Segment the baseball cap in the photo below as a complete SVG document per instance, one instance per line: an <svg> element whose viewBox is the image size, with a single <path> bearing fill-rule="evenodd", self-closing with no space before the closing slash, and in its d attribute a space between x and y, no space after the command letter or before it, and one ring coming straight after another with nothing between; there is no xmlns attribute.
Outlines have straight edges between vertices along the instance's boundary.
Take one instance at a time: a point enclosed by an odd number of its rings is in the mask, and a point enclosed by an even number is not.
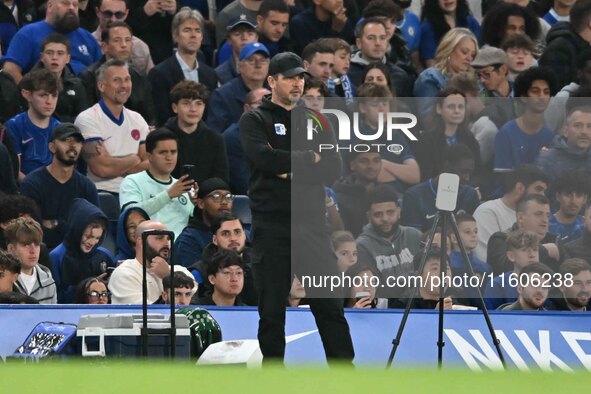
<svg viewBox="0 0 591 394"><path fill-rule="evenodd" d="M246 15L241 15L241 16L232 20L228 26L227 24L226 31L228 32L232 31L232 30L241 25L248 26L255 30L257 29L257 25L247 19Z"/></svg>
<svg viewBox="0 0 591 394"><path fill-rule="evenodd" d="M239 56L239 60L241 61L249 58L256 53L264 53L268 57L270 57L270 53L265 45L261 43L256 42L252 42L245 45L241 50Z"/></svg>
<svg viewBox="0 0 591 394"><path fill-rule="evenodd" d="M80 141L84 141L84 138L79 128L75 125L71 123L65 122L66 123L61 123L55 127L53 131L51 136L50 141L56 140L64 140L71 136L75 136Z"/></svg>
<svg viewBox="0 0 591 394"><path fill-rule="evenodd" d="M502 50L498 48L490 46L488 46L479 50L477 55L471 64L474 67L485 67L493 65L502 64L506 64L508 60L506 53Z"/></svg>
<svg viewBox="0 0 591 394"><path fill-rule="evenodd" d="M303 60L299 56L292 52L283 52L277 54L271 59L269 69L269 75L274 76L272 75L281 74L289 78L304 73L308 74L303 65Z"/></svg>
<svg viewBox="0 0 591 394"><path fill-rule="evenodd" d="M230 190L229 185L225 181L218 177L213 177L215 178L210 178L200 183L199 182L198 198L203 198L211 193L216 190Z"/></svg>

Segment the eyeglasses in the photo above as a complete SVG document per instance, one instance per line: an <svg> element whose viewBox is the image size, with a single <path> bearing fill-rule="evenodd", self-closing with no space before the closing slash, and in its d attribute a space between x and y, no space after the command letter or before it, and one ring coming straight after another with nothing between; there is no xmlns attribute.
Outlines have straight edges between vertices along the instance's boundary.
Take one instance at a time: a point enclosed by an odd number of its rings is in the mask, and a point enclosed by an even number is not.
<svg viewBox="0 0 591 394"><path fill-rule="evenodd" d="M252 58L244 59L243 61L250 65L256 65L254 64L264 65L269 64L270 60L269 58L259 58L259 59L250 57Z"/></svg>
<svg viewBox="0 0 591 394"><path fill-rule="evenodd" d="M111 18L115 17L115 19L121 19L125 18L126 14L125 12L120 11L116 12L108 11L103 11L101 12L104 18Z"/></svg>
<svg viewBox="0 0 591 394"><path fill-rule="evenodd" d="M494 72L498 71L501 66L500 65L497 65L493 66L492 70L486 70L488 71L482 70L481 70L477 72L478 77L486 80L490 79L492 72Z"/></svg>
<svg viewBox="0 0 591 394"><path fill-rule="evenodd" d="M211 199L215 202L220 202L223 200L227 202L233 201L234 197L234 195L230 193L223 195L219 192L215 192L206 196Z"/></svg>
<svg viewBox="0 0 591 394"><path fill-rule="evenodd" d="M89 298L98 299L102 297L103 298L109 298L111 294L107 291L101 292L100 293L97 291L92 291L88 293L87 294L87 295Z"/></svg>

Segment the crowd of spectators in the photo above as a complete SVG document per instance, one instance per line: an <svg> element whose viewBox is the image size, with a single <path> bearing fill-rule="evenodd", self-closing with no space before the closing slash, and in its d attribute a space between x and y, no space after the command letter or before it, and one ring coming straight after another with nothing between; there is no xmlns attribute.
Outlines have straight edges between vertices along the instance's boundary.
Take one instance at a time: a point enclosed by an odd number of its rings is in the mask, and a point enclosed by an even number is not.
<svg viewBox="0 0 591 394"><path fill-rule="evenodd" d="M48 0L44 2L0 1L0 294L9 302L104 304L141 302L141 267L148 263L148 302L172 303L168 290L173 290L176 305L257 305L249 223L239 213L238 196L247 200L251 165L240 142L240 116L269 102L271 58L279 53L294 52L301 57L307 73L301 103L319 117L323 109L336 108L358 117L352 142L361 142L360 135L380 135L388 112L416 113L415 141L398 129L387 141L401 150L342 151L342 178L325 186L326 231L331 233L338 271L348 278L425 277L438 274L442 265L440 249L425 249L426 236L436 215L435 195L442 172L460 176L456 218L461 239L448 232L448 275L462 276L469 271L462 260L460 243L465 247L476 275L486 279L480 287L445 288L444 307L477 306L479 289L489 310L588 310L591 290L591 97L591 0L543 2L483 1L482 10L471 10L466 0L424 0L419 16L410 11L410 0L200 0L189 2L170 0ZM342 289L343 306L355 308L403 308L412 289L403 287L387 293L368 284ZM421 286L411 304L416 308L437 308L441 288ZM286 306L306 305L306 289L295 274ZM532 285L534 275L573 278L550 288ZM177 242L157 233L142 243L142 234L151 230L171 230ZM275 123L275 137L285 135L285 126ZM174 277L170 275L169 262L176 264Z"/></svg>

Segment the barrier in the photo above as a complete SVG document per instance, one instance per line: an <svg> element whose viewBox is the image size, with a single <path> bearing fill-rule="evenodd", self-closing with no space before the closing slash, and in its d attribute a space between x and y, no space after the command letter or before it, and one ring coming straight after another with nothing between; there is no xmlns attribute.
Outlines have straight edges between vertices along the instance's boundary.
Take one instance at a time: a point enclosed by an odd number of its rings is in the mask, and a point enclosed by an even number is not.
<svg viewBox="0 0 591 394"><path fill-rule="evenodd" d="M510 368L553 370L591 369L591 314L585 313L551 312L491 312L491 317ZM445 331L444 366L463 366L474 370L499 369L500 364L491 342L481 313L470 311L446 311L444 323ZM135 306L105 305L91 307L87 305L73 306L0 305L0 356L4 357L12 353L24 340L35 325L43 320L77 324L80 315L103 313L140 313L142 308ZM371 365L384 366L391 349L391 343L402 316L402 310L378 310L366 311L348 310L346 315L350 325L356 353L355 364L360 365ZM393 366L416 366L435 367L437 359L437 325L438 317L435 311L412 311ZM286 335L288 343L286 350L286 364L325 364L323 349L312 314L307 308L290 308L287 313ZM258 324L258 314L255 308L248 307L236 308L212 307L208 309L221 325L224 340L241 339L256 339ZM150 312L167 314L167 306L150 306Z"/></svg>

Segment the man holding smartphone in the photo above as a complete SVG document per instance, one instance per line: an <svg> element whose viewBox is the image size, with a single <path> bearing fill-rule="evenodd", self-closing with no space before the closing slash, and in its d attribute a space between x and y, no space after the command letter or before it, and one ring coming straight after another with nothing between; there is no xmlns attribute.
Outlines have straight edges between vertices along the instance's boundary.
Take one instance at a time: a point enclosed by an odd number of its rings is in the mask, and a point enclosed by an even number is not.
<svg viewBox="0 0 591 394"><path fill-rule="evenodd" d="M176 134L165 128L161 128L147 135L146 142L146 150L150 167L145 171L127 176L122 182L119 195L120 203L122 209L132 206L137 206L145 210L151 218L164 224L178 236L187 224L194 208L198 186L188 173L183 175L177 180L171 174L177 162L178 146ZM185 170L190 173L190 166Z"/></svg>

